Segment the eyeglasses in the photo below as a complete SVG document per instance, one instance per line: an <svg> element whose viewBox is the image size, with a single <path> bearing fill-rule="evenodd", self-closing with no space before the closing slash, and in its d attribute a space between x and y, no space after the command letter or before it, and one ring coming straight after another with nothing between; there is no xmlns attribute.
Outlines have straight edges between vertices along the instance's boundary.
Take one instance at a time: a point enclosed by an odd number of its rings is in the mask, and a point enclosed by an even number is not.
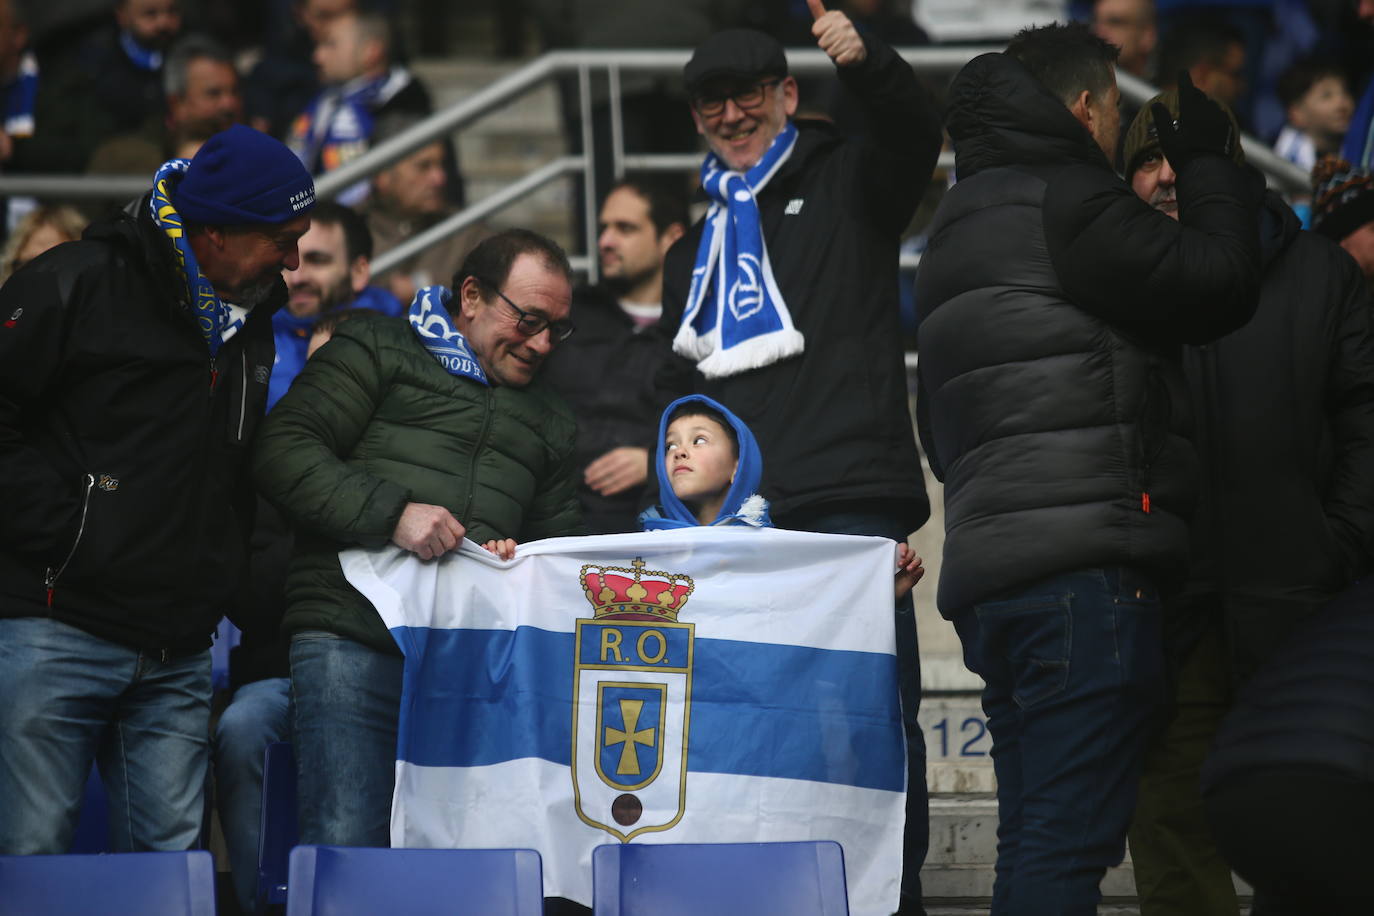
<svg viewBox="0 0 1374 916"><path fill-rule="evenodd" d="M480 283L493 291L517 314L516 327L521 334L527 337L534 337L548 328L553 343L562 342L572 335L575 329L574 324L569 320L552 321L540 315L524 310L507 297L495 284L479 277L473 277Z"/></svg>
<svg viewBox="0 0 1374 916"><path fill-rule="evenodd" d="M704 116L716 116L723 112L727 101L732 101L742 110L751 110L760 107L764 102L767 89L778 86L783 80L773 79L757 83L745 89L722 95L704 95L696 97L692 103L698 113Z"/></svg>

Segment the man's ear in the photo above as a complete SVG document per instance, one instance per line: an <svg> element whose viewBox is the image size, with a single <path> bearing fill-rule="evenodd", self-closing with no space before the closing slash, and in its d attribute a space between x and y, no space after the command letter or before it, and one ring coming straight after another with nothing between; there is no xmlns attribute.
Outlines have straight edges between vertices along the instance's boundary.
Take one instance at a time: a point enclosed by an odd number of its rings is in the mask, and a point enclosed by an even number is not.
<svg viewBox="0 0 1374 916"><path fill-rule="evenodd" d="M783 79L778 88L783 97L784 103L784 111L789 118L795 115L799 104L799 91L795 79L789 75Z"/></svg>
<svg viewBox="0 0 1374 916"><path fill-rule="evenodd" d="M658 245L661 259L667 252L673 244L685 234L685 227L680 223L674 222L669 225L660 235L658 239Z"/></svg>
<svg viewBox="0 0 1374 916"><path fill-rule="evenodd" d="M476 316L478 308L482 303L480 292L480 284L473 276L469 276L464 279L459 291L459 304L461 317L469 321L473 320Z"/></svg>
<svg viewBox="0 0 1374 916"><path fill-rule="evenodd" d="M360 255L353 260L349 268L350 284L355 296L361 294L370 281L370 262L367 257Z"/></svg>
<svg viewBox="0 0 1374 916"><path fill-rule="evenodd" d="M1092 95L1088 90L1083 90L1068 107L1070 112L1090 134L1092 133L1093 121L1097 114Z"/></svg>

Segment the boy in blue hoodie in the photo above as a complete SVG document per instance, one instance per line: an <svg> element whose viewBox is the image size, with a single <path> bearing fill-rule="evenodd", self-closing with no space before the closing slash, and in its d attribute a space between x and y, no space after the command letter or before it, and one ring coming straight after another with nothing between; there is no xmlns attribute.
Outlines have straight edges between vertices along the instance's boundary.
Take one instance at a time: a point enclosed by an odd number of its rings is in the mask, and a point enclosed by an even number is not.
<svg viewBox="0 0 1374 916"><path fill-rule="evenodd" d="M656 467L662 504L640 515L645 531L704 525L746 525L756 527L772 527L767 501L757 493L763 469L762 456L754 436L745 424L720 403L699 394L677 399L666 408L660 420L659 441L663 443L663 457ZM920 560L905 542L897 547L896 599L904 597L925 573Z"/></svg>

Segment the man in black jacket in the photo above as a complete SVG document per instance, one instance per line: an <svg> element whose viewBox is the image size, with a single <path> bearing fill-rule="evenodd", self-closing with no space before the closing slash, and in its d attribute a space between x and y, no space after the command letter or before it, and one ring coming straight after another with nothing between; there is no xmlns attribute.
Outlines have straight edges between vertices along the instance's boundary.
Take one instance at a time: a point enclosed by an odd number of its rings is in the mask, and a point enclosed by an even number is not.
<svg viewBox="0 0 1374 916"><path fill-rule="evenodd" d="M1229 868L1210 839L1198 787L1202 762L1234 691L1282 644L1300 621L1367 573L1374 550L1374 316L1360 271L1335 243L1302 229L1293 211L1271 191L1258 218L1264 266L1258 304L1251 322L1211 344L1185 348L1183 364L1194 417L1193 440L1201 462L1199 506L1191 527L1191 569L1185 589L1166 603L1168 652L1181 665L1169 724L1147 757L1130 843L1142 914L1240 912ZM1177 220L1177 175L1159 145L1149 114L1139 116L1125 136L1126 177L1138 197ZM1171 90L1154 99L1177 114L1177 93Z"/></svg>
<svg viewBox="0 0 1374 916"><path fill-rule="evenodd" d="M584 523L591 535L640 531L637 514L644 507L643 488L649 473L649 446L660 412L645 381L652 378L665 355L649 330L661 318L664 256L690 223L683 192L669 183L636 176L619 182L602 203L598 244L602 284L574 291L572 316L579 330L551 354L543 371L551 386L569 403L578 422L577 444L574 456Z"/></svg>
<svg viewBox="0 0 1374 916"><path fill-rule="evenodd" d="M309 175L282 143L240 125L211 138L192 161L174 160L159 170L153 191L116 218L33 260L0 290L0 605L0 854L66 852L92 759L98 762L110 797L111 840L115 851L187 849L200 837L209 725L211 635L242 577L253 499L245 461L264 406L273 356L271 313L286 297L280 272L298 265L297 241L307 228L315 191Z"/></svg>
<svg viewBox="0 0 1374 916"><path fill-rule="evenodd" d="M935 166L941 139L938 112L903 59L874 36L860 36L847 16L812 0L813 33L869 122L864 141L845 139L829 125L793 120L799 96L780 44L761 33L739 29L717 33L697 48L684 71L696 126L712 150L703 166L703 188L713 200L712 210L668 253L661 329L674 337L674 350L688 359L668 364L689 373L667 384L678 395L693 389L725 404L754 431L766 459L761 489L780 528L905 538L928 519L929 509L911 424L898 314L898 244ZM916 718L920 695L919 657L910 598L896 607L897 648L908 749L908 799L902 894L904 912L920 912L919 872L927 845L924 741Z"/></svg>
<svg viewBox="0 0 1374 916"><path fill-rule="evenodd" d="M1146 737L1165 699L1159 588L1187 567L1187 516L1196 486L1196 456L1186 438L1187 396L1177 358L1179 343L1208 341L1244 323L1253 311L1259 255L1249 177L1224 155L1238 139L1221 109L1187 85L1178 121L1164 113L1161 143L1179 167L1180 222L1170 220L1138 199L1110 168L1119 132L1113 48L1080 25L1055 25L1018 34L1005 52L975 57L951 84L948 121L959 180L940 204L917 278L921 434L934 470L945 483L946 536L938 606L960 634L967 665L982 677L999 794L999 851L992 912L1020 916L1094 914L1103 872L1122 857Z"/></svg>

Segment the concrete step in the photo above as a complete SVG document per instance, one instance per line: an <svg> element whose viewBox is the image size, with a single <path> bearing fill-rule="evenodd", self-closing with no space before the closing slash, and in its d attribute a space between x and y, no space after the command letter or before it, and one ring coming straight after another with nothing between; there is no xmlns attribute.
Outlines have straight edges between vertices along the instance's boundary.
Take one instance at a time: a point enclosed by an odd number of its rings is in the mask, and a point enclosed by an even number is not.
<svg viewBox="0 0 1374 916"><path fill-rule="evenodd" d="M930 796L930 846L922 876L923 891L927 899L943 905L966 907L949 912L976 912L991 899L996 858L997 808L995 792L954 793L936 792ZM1105 900L1117 907L1133 905L1135 897L1134 875L1128 849L1124 862L1107 871L1100 886ZM1251 889L1237 877L1237 891L1248 904ZM1118 912L1103 908L1098 913ZM1137 911L1132 909L1121 909L1122 913Z"/></svg>

